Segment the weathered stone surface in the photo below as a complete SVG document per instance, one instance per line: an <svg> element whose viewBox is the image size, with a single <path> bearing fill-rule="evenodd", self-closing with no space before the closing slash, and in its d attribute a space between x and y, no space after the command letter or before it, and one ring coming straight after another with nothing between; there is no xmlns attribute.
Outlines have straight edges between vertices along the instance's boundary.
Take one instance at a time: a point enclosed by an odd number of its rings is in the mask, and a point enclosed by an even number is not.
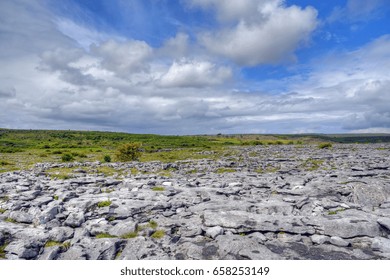
<svg viewBox="0 0 390 280"><path fill-rule="evenodd" d="M224 233L224 229L223 228L219 226L214 226L216 227L208 228L206 231L206 236L210 237L214 239L218 236Z"/></svg>
<svg viewBox="0 0 390 280"><path fill-rule="evenodd" d="M332 236L330 239L330 243L337 246L342 247L346 247L350 245L350 242L347 241L337 236Z"/></svg>
<svg viewBox="0 0 390 280"><path fill-rule="evenodd" d="M72 227L79 227L85 220L84 213L80 212L78 213L70 213L64 223L66 225Z"/></svg>
<svg viewBox="0 0 390 280"><path fill-rule="evenodd" d="M32 170L0 173L0 219L0 244L7 244L6 258L11 259L234 259L390 259L389 239L390 231L390 144L350 145L336 145L330 150L324 150L308 145L298 147L293 145L231 147L235 151L216 160L212 159L188 160L168 163L154 162L107 163L94 162L75 163L39 163ZM47 175L50 168L66 168L72 172L71 179L53 179ZM97 172L102 166L119 170L111 176ZM98 203L109 200L111 204L107 207L98 207ZM48 241L59 242L51 247L45 247ZM169 170L170 176L163 176L161 170ZM132 174L131 170L138 170L139 174ZM209 154L209 150L199 154Z"/></svg>
<svg viewBox="0 0 390 280"><path fill-rule="evenodd" d="M14 211L9 214L9 218L16 221L17 222L22 223L26 223L30 224L33 222L34 216L29 213L20 211Z"/></svg>

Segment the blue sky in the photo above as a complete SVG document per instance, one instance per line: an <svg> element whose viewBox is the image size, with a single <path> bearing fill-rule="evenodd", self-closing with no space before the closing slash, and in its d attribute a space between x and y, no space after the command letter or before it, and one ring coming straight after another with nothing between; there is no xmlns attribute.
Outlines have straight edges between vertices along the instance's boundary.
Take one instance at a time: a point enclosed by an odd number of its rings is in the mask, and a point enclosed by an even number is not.
<svg viewBox="0 0 390 280"><path fill-rule="evenodd" d="M72 129L122 131L138 133L181 134L220 133L305 133L390 132L390 0L301 1L263 0L226 1L222 0L73 0L53 1L4 0L0 5L0 127L15 128Z"/></svg>

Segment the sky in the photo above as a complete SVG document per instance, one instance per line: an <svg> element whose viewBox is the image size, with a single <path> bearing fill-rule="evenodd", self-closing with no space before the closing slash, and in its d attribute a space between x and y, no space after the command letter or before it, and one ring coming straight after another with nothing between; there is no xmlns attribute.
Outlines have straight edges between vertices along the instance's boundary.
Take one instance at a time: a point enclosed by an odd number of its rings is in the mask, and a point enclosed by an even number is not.
<svg viewBox="0 0 390 280"><path fill-rule="evenodd" d="M60 129L116 131L173 135L203 134L266 133L390 133L390 0L337 0L319 1L296 0L34 0L0 0L0 127L19 129Z"/></svg>

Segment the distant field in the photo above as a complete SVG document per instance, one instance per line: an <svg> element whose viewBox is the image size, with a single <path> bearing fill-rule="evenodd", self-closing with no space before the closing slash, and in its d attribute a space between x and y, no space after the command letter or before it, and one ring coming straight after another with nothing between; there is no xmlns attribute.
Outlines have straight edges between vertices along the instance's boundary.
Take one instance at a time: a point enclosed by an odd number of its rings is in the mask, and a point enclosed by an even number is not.
<svg viewBox="0 0 390 280"><path fill-rule="evenodd" d="M221 155L234 152L228 147L247 145L293 145L316 144L323 142L346 143L365 143L390 142L390 135L367 134L357 135L325 135L321 134L315 135L261 135L247 134L225 135L169 136L146 134L135 134L111 132L83 131L32 130L18 130L0 129L0 172L30 168L37 162L61 162L64 154L70 154L73 161L103 161L108 156L115 162L115 153L118 147L123 144L136 142L142 144L140 161L149 161L158 160L164 162L179 160L203 158L217 158Z"/></svg>

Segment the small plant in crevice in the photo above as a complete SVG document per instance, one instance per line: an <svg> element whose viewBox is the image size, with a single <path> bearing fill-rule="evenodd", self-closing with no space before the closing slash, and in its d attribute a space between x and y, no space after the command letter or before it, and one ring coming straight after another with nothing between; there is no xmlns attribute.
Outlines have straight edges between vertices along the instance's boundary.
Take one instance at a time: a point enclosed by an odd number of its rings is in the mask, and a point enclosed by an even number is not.
<svg viewBox="0 0 390 280"><path fill-rule="evenodd" d="M120 236L120 238L125 239L129 239L134 238L138 236L138 231L133 231L135 232L129 232Z"/></svg>
<svg viewBox="0 0 390 280"><path fill-rule="evenodd" d="M110 206L112 202L109 200L105 200L107 201L102 201L98 202L97 206L100 208L105 207L106 207Z"/></svg>
<svg viewBox="0 0 390 280"><path fill-rule="evenodd" d="M0 259L4 259L6 258L5 253L5 249L8 244L9 243L4 243L4 244L0 246Z"/></svg>
<svg viewBox="0 0 390 280"><path fill-rule="evenodd" d="M159 239L164 237L165 235L165 231L163 230L156 230L151 236L152 238Z"/></svg>
<svg viewBox="0 0 390 280"><path fill-rule="evenodd" d="M107 233L99 233L94 237L99 238L115 238L118 237Z"/></svg>
<svg viewBox="0 0 390 280"><path fill-rule="evenodd" d="M165 191L165 188L161 186L156 186L151 189L154 191Z"/></svg>

